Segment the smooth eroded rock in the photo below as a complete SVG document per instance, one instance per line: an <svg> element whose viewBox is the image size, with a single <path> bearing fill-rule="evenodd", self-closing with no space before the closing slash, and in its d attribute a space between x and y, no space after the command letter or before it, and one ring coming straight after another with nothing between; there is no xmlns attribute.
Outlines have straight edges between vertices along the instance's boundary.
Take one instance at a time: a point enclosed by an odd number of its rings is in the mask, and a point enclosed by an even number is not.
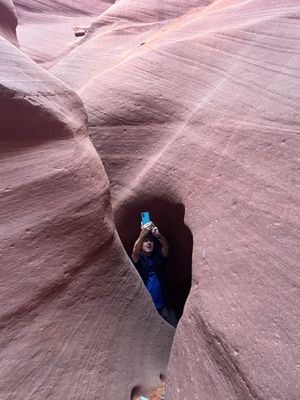
<svg viewBox="0 0 300 400"><path fill-rule="evenodd" d="M12 0L1 0L0 3L0 35L4 37L12 43L18 46L18 42L16 34L16 28L18 23L17 18L15 11L14 5Z"/></svg>
<svg viewBox="0 0 300 400"><path fill-rule="evenodd" d="M81 400L115 397L128 400L133 386L141 385L148 389L159 384L159 373L165 373L173 332L154 310L149 296L122 247L114 226L111 208L109 183L100 159L87 135L87 121L84 107L80 99L71 89L38 66L4 38L0 38L0 172L0 237L0 299L1 303L0 322L1 331L0 348L0 398L4 400L76 399Z"/></svg>
<svg viewBox="0 0 300 400"><path fill-rule="evenodd" d="M183 2L160 2L163 15L175 17L158 25L146 13L144 26L142 6L134 2L116 2L121 29L116 24L95 27L92 39L68 55L53 68L53 72L77 90L86 105L89 117L89 132L102 159L111 183L116 222L124 215L126 205L145 201L154 197L185 206L185 221L193 235L192 287L176 335L170 358L166 399L210 400L215 399L269 399L296 400L299 396L299 218L299 45L299 26L300 7L293 0L268 2L223 0L185 10L185 15L174 15ZM86 66L86 76L71 67L77 59ZM158 3L152 0L146 4L154 9ZM135 7L142 12L135 14Z"/></svg>
<svg viewBox="0 0 300 400"><path fill-rule="evenodd" d="M92 22L107 8L115 1L113 0L85 0L84 2L77 0L61 0L57 1L47 0L14 0L15 5L19 20L18 33L21 49L34 60L46 68L53 64L57 57L61 56L67 50L82 39L76 35L78 28L88 30Z"/></svg>

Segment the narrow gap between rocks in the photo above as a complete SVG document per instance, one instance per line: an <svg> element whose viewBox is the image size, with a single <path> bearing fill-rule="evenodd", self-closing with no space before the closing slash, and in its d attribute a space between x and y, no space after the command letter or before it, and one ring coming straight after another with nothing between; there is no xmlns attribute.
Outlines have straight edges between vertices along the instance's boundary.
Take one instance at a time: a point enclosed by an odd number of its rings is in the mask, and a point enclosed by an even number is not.
<svg viewBox="0 0 300 400"><path fill-rule="evenodd" d="M143 387L138 385L133 388L131 393L130 400L145 400L143 399L152 400L164 400L165 398L165 388L166 390L165 383L165 377L163 377L163 380L161 377L161 385L149 393L146 393L147 398L146 396L145 398L145 391Z"/></svg>
<svg viewBox="0 0 300 400"><path fill-rule="evenodd" d="M165 200L156 197L144 199L136 199L127 203L116 215L116 226L123 245L129 257L131 257L134 242L139 235L140 231L141 212L146 211L150 212L151 219L158 227L161 232L166 238L170 246L170 251L166 267L166 271L168 283L168 289L175 313L178 319L182 316L184 306L190 290L191 284L191 273L193 242L193 238L191 232L184 222L185 208L183 204L172 204Z"/></svg>

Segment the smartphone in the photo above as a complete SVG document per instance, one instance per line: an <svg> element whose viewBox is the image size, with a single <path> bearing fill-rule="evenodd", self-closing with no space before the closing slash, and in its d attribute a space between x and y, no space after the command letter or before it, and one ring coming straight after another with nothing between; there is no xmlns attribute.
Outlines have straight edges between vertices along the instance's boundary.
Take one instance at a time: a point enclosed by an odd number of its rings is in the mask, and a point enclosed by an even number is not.
<svg viewBox="0 0 300 400"><path fill-rule="evenodd" d="M142 212L141 215L141 219L142 225L144 225L150 222L151 221L150 218L150 214L147 210L146 212Z"/></svg>

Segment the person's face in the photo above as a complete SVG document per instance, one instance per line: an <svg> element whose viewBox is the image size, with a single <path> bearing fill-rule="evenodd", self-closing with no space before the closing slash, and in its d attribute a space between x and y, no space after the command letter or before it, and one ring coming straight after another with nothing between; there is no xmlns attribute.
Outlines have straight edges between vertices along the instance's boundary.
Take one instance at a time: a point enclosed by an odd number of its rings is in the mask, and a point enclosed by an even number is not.
<svg viewBox="0 0 300 400"><path fill-rule="evenodd" d="M142 250L143 250L145 254L151 254L153 252L154 246L154 240L150 236L146 236L143 241Z"/></svg>

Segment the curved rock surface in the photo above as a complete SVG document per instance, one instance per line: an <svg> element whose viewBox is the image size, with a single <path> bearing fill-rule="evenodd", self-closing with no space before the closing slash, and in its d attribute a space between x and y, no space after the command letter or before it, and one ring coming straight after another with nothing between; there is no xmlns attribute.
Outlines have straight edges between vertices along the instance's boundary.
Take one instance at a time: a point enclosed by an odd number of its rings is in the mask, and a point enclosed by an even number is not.
<svg viewBox="0 0 300 400"><path fill-rule="evenodd" d="M69 53L57 58L55 65L51 69L52 73L69 83L72 87L78 91L82 89L93 79L127 59L134 55L137 50L145 45L147 38L150 38L165 27L171 21L175 20L183 14L193 10L196 6L200 11L206 5L212 2L203 0L183 1L174 3L170 0L162 2L159 0L153 0L149 2L119 0L98 18L91 26L88 33L78 46L74 46ZM81 71L84 64L84 73Z"/></svg>
<svg viewBox="0 0 300 400"><path fill-rule="evenodd" d="M215 1L131 1L119 0L94 22L86 36L58 59L51 72L74 88L83 100L89 116L89 132L102 159L111 184L116 225L123 227L127 210L140 204L184 204L185 220L193 235L192 287L175 338L169 363L166 400L239 400L266 399L297 400L299 396L299 220L299 37L300 6L294 1L223 0ZM86 135L85 111L80 101L69 88L38 67L8 42L1 39L1 111L1 170L1 222L2 226L1 255L2 353L0 361L2 399L88 399L114 397L128 399L131 387L138 384L153 385L164 368L172 334L155 314L143 287L133 270L115 233L111 215L108 182L100 161ZM62 46L50 45L51 61L57 56ZM34 26L23 21L29 44ZM47 54L36 50L36 59L50 60ZM166 219L174 231L179 225ZM75 16L78 2L69 15ZM60 31L56 43L62 42Z"/></svg>
<svg viewBox="0 0 300 400"><path fill-rule="evenodd" d="M296 400L299 396L299 265L299 97L300 5L294 1L223 0L202 4L198 9L193 1L190 9L179 9L189 2L146 2L150 10L160 4L159 13L167 17L157 22L157 14L141 11L141 2L120 1L116 3L118 21L108 19L110 8L99 23L81 45L56 64L52 72L76 89L86 105L89 117L89 132L102 159L111 183L116 222L122 219L125 208L154 197L185 205L185 219L193 235L194 243L192 274L193 284L175 339L170 358L166 399L212 400L227 399L237 400L266 399ZM179 16L177 10L187 13ZM170 222L176 230L176 221Z"/></svg>
<svg viewBox="0 0 300 400"><path fill-rule="evenodd" d="M17 41L16 31L17 23L18 23L13 2L11 1L13 0L0 0L0 35L4 37L12 43L16 45L18 45L18 39Z"/></svg>
<svg viewBox="0 0 300 400"><path fill-rule="evenodd" d="M0 349L0 400L76 399L80 400L114 398L128 400L133 386L143 384L147 389L159 384L159 373L165 373L173 332L154 310L149 297L122 247L114 226L111 209L109 183L100 159L87 135L87 122L85 109L79 97L68 87L36 64L0 35L0 217L1 224L0 257L0 300L1 304L0 321L1 330Z"/></svg>
<svg viewBox="0 0 300 400"><path fill-rule="evenodd" d="M26 53L34 60L45 67L49 67L57 57L73 45L81 41L80 37L75 37L75 32L76 28L84 28L79 31L88 30L91 23L107 8L115 1L113 0L85 0L84 2L77 0L14 0L19 20L18 33L21 49Z"/></svg>

